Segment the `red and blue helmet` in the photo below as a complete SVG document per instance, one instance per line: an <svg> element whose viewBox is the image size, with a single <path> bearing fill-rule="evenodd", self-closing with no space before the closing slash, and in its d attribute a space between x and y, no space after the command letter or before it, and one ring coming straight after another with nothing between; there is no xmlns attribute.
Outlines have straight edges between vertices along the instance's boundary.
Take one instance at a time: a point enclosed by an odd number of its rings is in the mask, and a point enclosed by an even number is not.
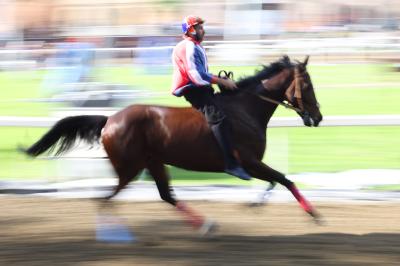
<svg viewBox="0 0 400 266"><path fill-rule="evenodd" d="M199 17L192 15L190 15L184 18L182 25L182 32L185 34L190 33L194 33L194 26L198 24L203 24L204 22L204 20Z"/></svg>

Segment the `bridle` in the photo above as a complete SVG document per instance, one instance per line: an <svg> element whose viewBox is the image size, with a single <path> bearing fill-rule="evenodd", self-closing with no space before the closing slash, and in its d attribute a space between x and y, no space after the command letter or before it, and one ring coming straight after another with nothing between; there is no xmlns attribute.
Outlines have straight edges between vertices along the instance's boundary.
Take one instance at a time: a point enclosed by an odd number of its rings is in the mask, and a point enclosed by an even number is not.
<svg viewBox="0 0 400 266"><path fill-rule="evenodd" d="M289 103L287 103L276 101L277 103L295 111L299 113L304 113L305 111L302 96L302 87L304 84L304 75L308 73L305 69L301 74L298 68L294 68L294 76L293 80L288 88L286 89L285 93L285 97L288 102ZM298 106L298 108L293 106L292 102L294 101L294 97L296 99ZM267 89L266 85L267 81L262 81L263 87ZM271 98L260 95L259 95L260 97Z"/></svg>

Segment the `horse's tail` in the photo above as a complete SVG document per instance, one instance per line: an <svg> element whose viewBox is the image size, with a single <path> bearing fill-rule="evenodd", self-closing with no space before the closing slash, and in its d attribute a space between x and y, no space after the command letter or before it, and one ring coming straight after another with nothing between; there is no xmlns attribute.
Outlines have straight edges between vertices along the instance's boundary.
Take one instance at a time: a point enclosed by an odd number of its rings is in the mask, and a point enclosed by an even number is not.
<svg viewBox="0 0 400 266"><path fill-rule="evenodd" d="M107 116L97 115L86 116L85 114L81 116L73 116L64 118L57 122L45 135L29 148L23 151L29 155L35 157L47 151L52 152L57 145L58 147L54 155L59 155L71 148L74 144L77 138L84 140L89 143L99 140L102 128L104 127L108 118Z"/></svg>

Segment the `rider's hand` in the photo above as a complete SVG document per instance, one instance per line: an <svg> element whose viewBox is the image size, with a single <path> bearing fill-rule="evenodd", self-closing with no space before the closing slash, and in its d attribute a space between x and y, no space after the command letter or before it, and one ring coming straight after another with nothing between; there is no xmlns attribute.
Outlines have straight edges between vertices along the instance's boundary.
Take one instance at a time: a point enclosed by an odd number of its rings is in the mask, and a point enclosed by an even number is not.
<svg viewBox="0 0 400 266"><path fill-rule="evenodd" d="M227 79L219 78L218 80L218 84L228 89L232 90L237 89L237 86L233 80L229 79Z"/></svg>

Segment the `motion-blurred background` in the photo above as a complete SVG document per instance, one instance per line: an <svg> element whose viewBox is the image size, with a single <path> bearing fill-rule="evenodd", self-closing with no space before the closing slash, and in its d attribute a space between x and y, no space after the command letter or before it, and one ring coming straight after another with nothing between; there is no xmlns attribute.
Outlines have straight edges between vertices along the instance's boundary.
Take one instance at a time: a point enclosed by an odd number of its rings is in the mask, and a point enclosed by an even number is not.
<svg viewBox="0 0 400 266"><path fill-rule="evenodd" d="M165 0L153 1L127 0L0 0L0 180L17 179L29 180L40 179L54 181L113 176L100 148L81 147L59 160L52 160L51 156L32 160L17 152L17 147L30 145L42 135L53 122L65 116L79 114L111 114L129 104L140 103L164 104L174 106L188 106L185 100L170 95L171 75L171 52L174 45L181 40L180 23L185 16L192 14L205 18L206 39L204 43L209 59L211 72L215 74L222 69L233 71L236 79L253 73L262 64L267 64L286 53L293 59L303 60L306 55L310 55L309 69L323 114L326 118L338 116L339 121L348 120L349 126L340 126L313 128L297 127L273 127L268 130L268 149L264 161L282 172L292 174L317 173L366 173L372 169L400 170L400 129L399 125L400 107L400 6L396 0L366 0L349 2L344 0L271 1L261 0L247 1L210 0L194 1ZM201 174L170 168L175 183L216 183L231 184L243 182L224 174ZM400 189L397 181L379 183L385 172L373 171L375 182L365 188ZM290 111L279 108L275 117L298 117Z"/></svg>

